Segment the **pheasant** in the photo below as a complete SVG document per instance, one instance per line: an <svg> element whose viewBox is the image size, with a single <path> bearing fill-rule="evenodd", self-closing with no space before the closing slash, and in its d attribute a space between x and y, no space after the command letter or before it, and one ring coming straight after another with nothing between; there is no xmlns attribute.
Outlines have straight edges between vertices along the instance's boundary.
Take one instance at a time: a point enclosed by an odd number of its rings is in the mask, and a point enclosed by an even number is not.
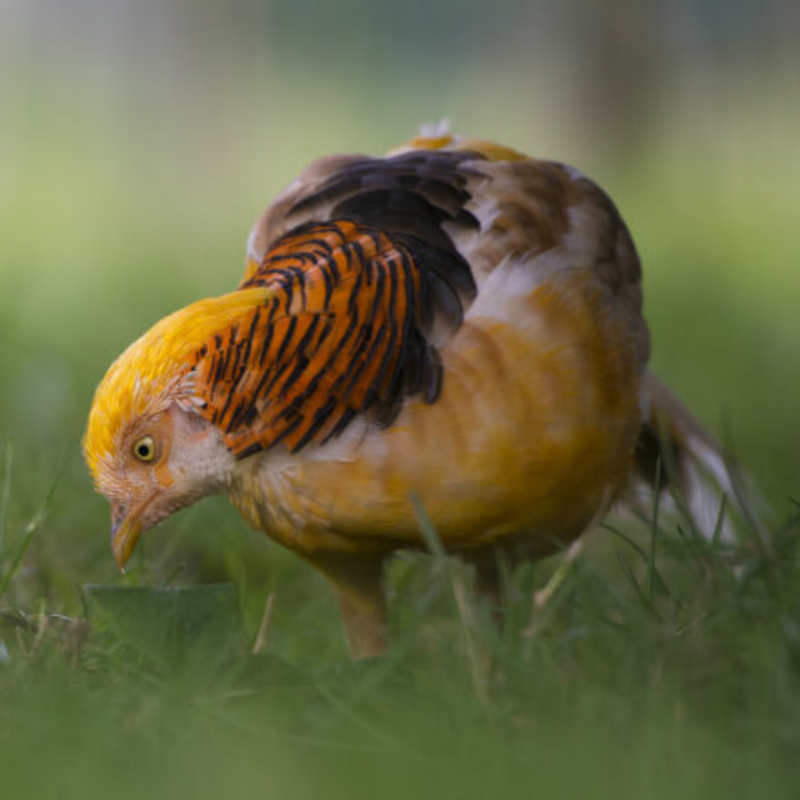
<svg viewBox="0 0 800 800"><path fill-rule="evenodd" d="M646 371L650 337L643 317L640 264L628 230L608 195L575 169L559 163L537 160L493 143L446 135L417 138L383 158L332 156L313 163L258 219L249 238L245 274L236 292L195 302L158 322L115 361L96 390L84 442L85 457L97 489L111 501L113 555L122 569L143 533L174 512L216 492L227 495L246 520L323 573L333 585L353 657L379 655L387 645L383 576L387 559L400 548L424 548L418 513L424 509L445 549L475 565L477 590L496 599L498 553L511 562L544 556L576 538L609 510L630 484L637 460L644 471L659 431L667 431L679 460L714 458L714 445L662 384Z"/></svg>

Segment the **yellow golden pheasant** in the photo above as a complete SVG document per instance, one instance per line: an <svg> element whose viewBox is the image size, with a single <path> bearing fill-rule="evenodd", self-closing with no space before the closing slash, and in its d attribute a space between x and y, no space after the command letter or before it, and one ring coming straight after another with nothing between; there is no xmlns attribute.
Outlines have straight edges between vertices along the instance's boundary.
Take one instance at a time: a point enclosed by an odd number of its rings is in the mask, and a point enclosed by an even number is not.
<svg viewBox="0 0 800 800"><path fill-rule="evenodd" d="M336 591L352 654L363 657L384 651L386 607L382 578L386 560L397 549L423 546L417 509L424 508L445 548L476 565L478 590L495 596L497 551L510 561L541 556L574 539L608 511L630 483L639 441L653 446L656 427L675 433L675 449L701 459L714 448L666 389L645 372L650 340L641 309L640 263L627 229L611 200L596 185L568 165L532 159L500 145L448 135L418 138L384 158L333 156L314 163L258 218L249 240L244 280L233 293L196 302L158 322L116 360L96 390L83 448L97 489L111 501L113 554L122 569L144 531L208 494L225 493L248 521L321 571ZM639 447L641 463L652 447Z"/></svg>

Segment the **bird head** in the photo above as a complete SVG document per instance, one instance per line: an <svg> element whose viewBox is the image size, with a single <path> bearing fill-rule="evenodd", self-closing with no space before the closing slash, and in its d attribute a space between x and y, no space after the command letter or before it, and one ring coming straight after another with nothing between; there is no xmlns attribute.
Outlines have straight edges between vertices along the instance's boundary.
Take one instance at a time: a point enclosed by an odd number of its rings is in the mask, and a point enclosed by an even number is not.
<svg viewBox="0 0 800 800"><path fill-rule="evenodd" d="M121 570L129 559L142 533L177 511L210 494L224 491L232 478L236 460L225 445L221 431L201 414L202 401L194 391L196 355L207 341L219 335L265 297L263 289L252 289L198 302L163 319L135 342L114 362L96 390L84 440L84 455L97 490L109 500L112 514L111 541L114 557Z"/></svg>

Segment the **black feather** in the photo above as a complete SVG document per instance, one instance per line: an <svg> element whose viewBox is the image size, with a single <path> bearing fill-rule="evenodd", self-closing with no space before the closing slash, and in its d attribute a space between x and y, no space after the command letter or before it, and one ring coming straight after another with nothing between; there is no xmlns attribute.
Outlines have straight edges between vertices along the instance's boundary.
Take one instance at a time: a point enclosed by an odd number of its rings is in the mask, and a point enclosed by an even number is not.
<svg viewBox="0 0 800 800"><path fill-rule="evenodd" d="M426 339L438 320L454 331L463 323L465 309L478 293L470 266L457 250L449 233L456 229L479 229L478 219L466 208L472 197L467 188L469 179L479 173L466 162L484 160L482 155L470 152L417 150L387 159L359 159L346 163L314 192L300 199L288 213L289 217L302 213L309 221L285 234L284 238L299 235L316 226L336 225L344 219L387 235L396 244L401 257L396 265L407 282L406 294L413 303L401 338L405 343L390 376L383 370L379 373L361 410L367 411L377 424L387 426L396 418L406 397L418 395L427 403L435 403L441 392L444 378L442 360L436 348ZM368 351L377 347L376 341L364 341L359 346L364 352L359 368L350 377L350 387L369 361ZM357 412L349 407L325 439L332 438L344 430ZM312 429L316 433L332 412L327 406ZM411 273L419 272L419 291L411 298ZM382 335L396 337L399 332L386 330ZM346 385L334 388L347 397ZM358 348L358 339L352 339L349 346Z"/></svg>

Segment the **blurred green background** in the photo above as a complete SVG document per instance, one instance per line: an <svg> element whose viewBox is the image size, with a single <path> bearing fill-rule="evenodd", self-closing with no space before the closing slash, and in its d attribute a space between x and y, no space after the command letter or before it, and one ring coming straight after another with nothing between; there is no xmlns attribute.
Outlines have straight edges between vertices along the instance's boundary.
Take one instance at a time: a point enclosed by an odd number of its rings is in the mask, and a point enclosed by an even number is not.
<svg viewBox="0 0 800 800"><path fill-rule="evenodd" d="M800 230L794 215L800 175L800 14L795 3L649 2L465 2L458 4L288 0L212 3L187 0L4 2L0 40L0 220L0 439L13 449L11 520L17 525L34 514L51 481L59 479L46 529L36 545L77 581L108 577L105 504L92 495L79 454L79 442L94 386L122 349L163 315L203 296L229 291L239 280L249 225L272 197L315 157L336 152L381 153L412 135L421 123L450 119L454 130L500 141L530 153L572 163L599 182L616 200L634 235L644 264L646 311L653 333L653 366L780 502L798 487L800 434L796 399L800 393ZM225 526L245 528L225 509Z"/></svg>
<svg viewBox="0 0 800 800"><path fill-rule="evenodd" d="M800 6L792 0L766 2L681 0L431 2L258 0L0 0L0 489L0 547L36 533L0 605L81 614L81 584L116 580L108 546L107 508L91 489L80 455L80 440L94 387L120 351L161 316L203 296L225 293L239 282L249 225L272 197L315 157L337 152L381 153L412 136L421 124L449 118L453 129L577 166L609 191L630 226L644 265L646 310L653 334L653 367L731 448L777 508L800 491L800 369L800 228L797 218L800 160ZM342 652L335 615L321 582L246 526L223 501L208 501L177 516L146 541L142 581L162 581L179 569L187 580L238 577L245 606L260 607L266 590L277 590L273 633L289 653ZM292 604L310 595L320 628L298 626Z"/></svg>

